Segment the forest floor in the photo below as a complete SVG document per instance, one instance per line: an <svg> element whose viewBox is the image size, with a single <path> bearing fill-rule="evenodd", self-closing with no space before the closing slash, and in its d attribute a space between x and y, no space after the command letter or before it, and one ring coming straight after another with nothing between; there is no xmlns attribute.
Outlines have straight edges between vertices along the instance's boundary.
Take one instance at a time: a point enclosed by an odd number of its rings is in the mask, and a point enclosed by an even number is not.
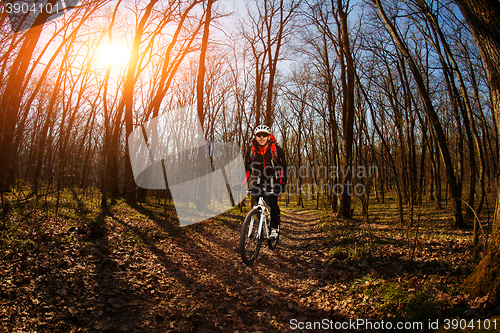
<svg viewBox="0 0 500 333"><path fill-rule="evenodd" d="M401 228L393 221L373 217L368 225L361 220L336 219L329 214L283 207L282 231L277 249L272 252L265 243L253 267L243 264L238 253L240 229L248 206L241 212L235 209L216 218L182 228L162 216L163 208L158 201L132 207L119 201L103 212L88 205L84 198L75 194L62 202L57 215L49 213L50 201L44 207L20 203L0 224L0 332L256 332L303 331L298 328L331 328L336 331L359 332L392 327L395 332L398 324L406 325L406 332L425 332L432 321L456 318L474 320L498 315L500 308L491 306L488 298L472 299L460 292L460 285L476 264L472 259L471 231L449 228L449 219L416 219L412 228Z"/></svg>

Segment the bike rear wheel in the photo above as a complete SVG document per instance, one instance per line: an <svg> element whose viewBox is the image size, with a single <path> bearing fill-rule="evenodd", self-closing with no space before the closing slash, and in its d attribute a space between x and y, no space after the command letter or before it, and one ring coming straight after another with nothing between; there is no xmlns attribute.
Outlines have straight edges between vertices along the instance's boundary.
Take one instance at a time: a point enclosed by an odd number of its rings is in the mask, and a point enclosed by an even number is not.
<svg viewBox="0 0 500 333"><path fill-rule="evenodd" d="M240 246L239 251L242 259L244 263L248 265L252 265L256 259L258 255L262 241L262 235L258 239L258 230L260 219L261 213L258 209L254 209L249 212L244 221L240 237ZM253 226L249 237L249 230L252 220L253 222Z"/></svg>

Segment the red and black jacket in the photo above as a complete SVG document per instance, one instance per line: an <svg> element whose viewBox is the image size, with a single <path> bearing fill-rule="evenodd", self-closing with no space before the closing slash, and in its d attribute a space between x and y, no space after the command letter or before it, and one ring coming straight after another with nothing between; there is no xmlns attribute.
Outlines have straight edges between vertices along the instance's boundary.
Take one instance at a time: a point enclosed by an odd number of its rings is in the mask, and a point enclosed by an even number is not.
<svg viewBox="0 0 500 333"><path fill-rule="evenodd" d="M255 139L252 140L252 144L247 150L245 157L245 162L246 176L243 183L246 183L250 177L250 176L253 171L253 176L261 179L260 184L270 183L271 178L274 179L273 184L278 184L285 185L287 181L287 164L285 155L283 149L277 145L274 137L271 133L271 138L267 146L262 150L260 150Z"/></svg>

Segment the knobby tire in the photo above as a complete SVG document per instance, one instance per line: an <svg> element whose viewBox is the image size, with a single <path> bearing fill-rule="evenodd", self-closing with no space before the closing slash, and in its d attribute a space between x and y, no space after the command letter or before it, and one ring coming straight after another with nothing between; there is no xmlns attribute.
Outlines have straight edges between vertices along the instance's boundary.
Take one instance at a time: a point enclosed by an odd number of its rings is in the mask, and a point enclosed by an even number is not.
<svg viewBox="0 0 500 333"><path fill-rule="evenodd" d="M262 241L263 235L262 231L261 237L257 238L259 223L261 213L258 209L254 209L249 212L244 221L240 237L240 246L239 248L241 257L243 262L248 265L252 265L256 259L259 253ZM248 231L252 219L254 220L251 237L248 237Z"/></svg>

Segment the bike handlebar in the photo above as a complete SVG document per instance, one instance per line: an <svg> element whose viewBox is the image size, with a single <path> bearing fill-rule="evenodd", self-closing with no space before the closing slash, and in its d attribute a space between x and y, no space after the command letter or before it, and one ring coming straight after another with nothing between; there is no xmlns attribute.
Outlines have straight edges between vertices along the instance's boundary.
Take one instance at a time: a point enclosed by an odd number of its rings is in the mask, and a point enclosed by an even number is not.
<svg viewBox="0 0 500 333"><path fill-rule="evenodd" d="M262 194L266 195L270 195L274 194L274 191L272 189L270 192L268 191L264 188L251 188L247 190L247 193L253 195L258 195ZM254 193L256 192L256 189L258 193Z"/></svg>
<svg viewBox="0 0 500 333"><path fill-rule="evenodd" d="M251 188L245 190L247 194L255 195L259 195L263 194L267 196L272 194L273 196L274 192L272 188L271 191L267 191L265 187L261 188L262 187L255 187ZM245 185L241 183L234 184L236 185L231 186L231 189L236 192L243 192Z"/></svg>

